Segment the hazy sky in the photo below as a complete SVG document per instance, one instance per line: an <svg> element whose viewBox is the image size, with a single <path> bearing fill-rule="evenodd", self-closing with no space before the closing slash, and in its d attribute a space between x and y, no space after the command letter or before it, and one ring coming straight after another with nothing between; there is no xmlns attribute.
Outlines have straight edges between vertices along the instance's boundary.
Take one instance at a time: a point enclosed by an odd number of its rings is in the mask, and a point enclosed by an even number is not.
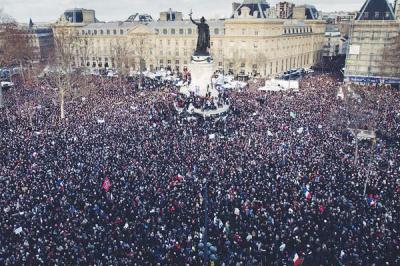
<svg viewBox="0 0 400 266"><path fill-rule="evenodd" d="M192 7L194 17L202 15L209 18L224 17L231 14L231 5L234 0L0 0L0 8L3 8L5 12L15 18L20 22L28 22L30 17L35 22L52 22L58 19L65 9L76 7L95 9L97 18L104 21L117 20L126 20L131 14L138 13L148 13L152 15L154 19L158 19L160 11L164 11L170 8L183 12L186 17ZM337 10L354 11L359 10L365 0L295 0L291 2L298 4L314 4L319 10L326 11L333 11ZM278 0L266 0L272 5L280 1ZM236 0L236 2L241 2L241 0Z"/></svg>

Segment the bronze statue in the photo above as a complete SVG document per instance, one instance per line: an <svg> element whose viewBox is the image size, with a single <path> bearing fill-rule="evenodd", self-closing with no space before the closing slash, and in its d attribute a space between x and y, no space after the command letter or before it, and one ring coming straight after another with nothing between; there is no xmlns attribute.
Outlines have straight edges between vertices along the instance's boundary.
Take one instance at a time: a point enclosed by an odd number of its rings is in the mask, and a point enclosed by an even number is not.
<svg viewBox="0 0 400 266"><path fill-rule="evenodd" d="M206 21L204 17L200 18L200 23L196 22L192 19L192 11L189 15L190 19L193 24L197 25L198 29L198 35L197 46L196 50L194 54L196 56L209 56L208 48L210 48L210 32L209 25L205 23Z"/></svg>

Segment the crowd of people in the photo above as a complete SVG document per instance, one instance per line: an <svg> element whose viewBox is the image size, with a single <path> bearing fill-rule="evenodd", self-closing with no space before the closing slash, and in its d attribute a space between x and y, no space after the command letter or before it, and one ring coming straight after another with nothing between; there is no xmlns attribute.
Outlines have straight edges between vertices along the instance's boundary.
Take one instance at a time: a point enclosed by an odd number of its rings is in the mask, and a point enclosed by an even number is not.
<svg viewBox="0 0 400 266"><path fill-rule="evenodd" d="M181 94L177 94L176 99L175 97L176 106L181 109L188 110L192 105L194 109L199 109L203 111L214 110L221 108L225 105L229 105L229 95L226 91L218 91L218 96L216 97L212 96L210 92L203 96L195 95L194 91L189 93L191 94L188 96Z"/></svg>
<svg viewBox="0 0 400 266"><path fill-rule="evenodd" d="M335 76L315 75L302 78L300 92L258 92L253 83L246 91L230 93L231 112L227 117L214 120L201 119L181 120L173 108L176 90L173 86L144 81L142 91L138 92L131 83L96 79L89 81L97 89L82 97L68 99L65 104L65 119L60 119L59 92L43 81L28 82L4 93L5 108L0 111L0 265L7 265L201 265L208 255L200 243L209 242L213 248L211 260L217 265L322 265L400 265L399 217L400 131L400 91L391 88L353 87L355 97L348 96L345 101L337 97L339 83ZM354 125L367 129L375 128L378 138L373 141L359 141L356 152L354 137L346 130Z"/></svg>

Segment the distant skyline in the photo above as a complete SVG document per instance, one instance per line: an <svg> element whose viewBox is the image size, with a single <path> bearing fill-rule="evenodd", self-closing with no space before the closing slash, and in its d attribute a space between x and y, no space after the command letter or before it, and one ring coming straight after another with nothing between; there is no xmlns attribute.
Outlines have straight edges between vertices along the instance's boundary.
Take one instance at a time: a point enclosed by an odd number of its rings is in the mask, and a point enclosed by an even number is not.
<svg viewBox="0 0 400 266"><path fill-rule="evenodd" d="M55 22L66 9L75 7L80 8L95 9L97 19L102 21L125 20L132 14L137 13L147 13L152 15L153 19L158 19L160 11L165 11L171 8L175 10L183 12L185 18L192 8L194 17L203 16L210 19L218 17L222 18L231 15L232 11L232 2L241 2L243 1L221 0L171 0L167 1L163 0L68 0L0 0L0 7L6 13L15 18L18 22L27 23L31 17L34 22ZM316 5L317 9L325 12L338 11L358 11L361 7L365 0L300 0L290 1L297 5L306 4ZM275 6L278 1L267 1L271 6Z"/></svg>

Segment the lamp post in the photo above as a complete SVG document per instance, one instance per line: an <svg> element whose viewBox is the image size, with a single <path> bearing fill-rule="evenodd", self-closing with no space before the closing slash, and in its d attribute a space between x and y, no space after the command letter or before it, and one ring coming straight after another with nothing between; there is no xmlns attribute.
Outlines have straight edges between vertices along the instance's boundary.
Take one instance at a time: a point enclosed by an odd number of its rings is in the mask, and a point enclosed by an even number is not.
<svg viewBox="0 0 400 266"><path fill-rule="evenodd" d="M0 109L4 107L3 100L3 95L2 91L3 89L1 85L0 86Z"/></svg>
<svg viewBox="0 0 400 266"><path fill-rule="evenodd" d="M203 241L199 243L198 247L200 251L199 255L204 258L204 266L208 266L210 259L211 261L215 261L217 260L216 251L217 253L217 248L211 244L208 240L208 228L209 224L208 209L208 179L206 176L204 179L204 205L205 211L204 222L204 226Z"/></svg>

